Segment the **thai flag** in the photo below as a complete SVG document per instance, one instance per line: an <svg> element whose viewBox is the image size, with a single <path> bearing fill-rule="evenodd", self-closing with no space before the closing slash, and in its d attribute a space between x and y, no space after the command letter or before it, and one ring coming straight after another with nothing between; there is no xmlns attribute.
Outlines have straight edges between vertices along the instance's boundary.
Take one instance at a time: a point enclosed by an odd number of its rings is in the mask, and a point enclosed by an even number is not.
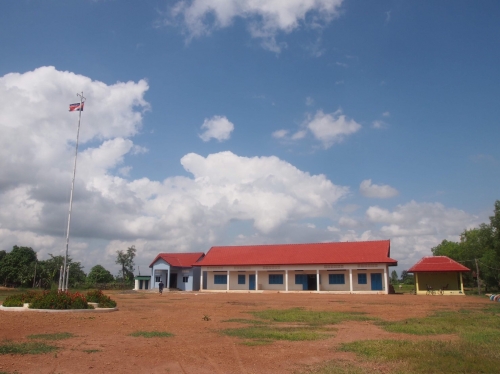
<svg viewBox="0 0 500 374"><path fill-rule="evenodd" d="M81 103L70 104L69 106L69 111L83 111L84 107L84 103L83 102Z"/></svg>

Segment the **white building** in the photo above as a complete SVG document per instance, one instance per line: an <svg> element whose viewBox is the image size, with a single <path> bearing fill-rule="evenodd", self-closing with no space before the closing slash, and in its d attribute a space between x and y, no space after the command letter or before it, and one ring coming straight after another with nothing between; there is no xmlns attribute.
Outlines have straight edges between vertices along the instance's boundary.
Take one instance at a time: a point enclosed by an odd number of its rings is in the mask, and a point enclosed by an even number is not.
<svg viewBox="0 0 500 374"><path fill-rule="evenodd" d="M149 266L151 269L151 289L158 289L158 284L163 280L164 286L167 290L171 288L186 291L195 291L200 289L200 268L193 265L205 256L203 252L198 252L194 253L160 253Z"/></svg>
<svg viewBox="0 0 500 374"><path fill-rule="evenodd" d="M223 292L234 291L263 291L270 290L284 292L298 291L343 293L389 294L389 266L396 266L398 262L390 257L390 240L376 241L328 243L262 245L212 247L202 259L194 265L201 268L200 281L203 290Z"/></svg>

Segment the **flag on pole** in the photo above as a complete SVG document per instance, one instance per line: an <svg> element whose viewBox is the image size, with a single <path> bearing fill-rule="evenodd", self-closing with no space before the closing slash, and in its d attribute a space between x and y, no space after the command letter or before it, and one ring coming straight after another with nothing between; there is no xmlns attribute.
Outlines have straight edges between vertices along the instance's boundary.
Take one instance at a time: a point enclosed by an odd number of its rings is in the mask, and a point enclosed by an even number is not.
<svg viewBox="0 0 500 374"><path fill-rule="evenodd" d="M80 103L70 104L69 106L69 111L83 111L84 107L84 102Z"/></svg>

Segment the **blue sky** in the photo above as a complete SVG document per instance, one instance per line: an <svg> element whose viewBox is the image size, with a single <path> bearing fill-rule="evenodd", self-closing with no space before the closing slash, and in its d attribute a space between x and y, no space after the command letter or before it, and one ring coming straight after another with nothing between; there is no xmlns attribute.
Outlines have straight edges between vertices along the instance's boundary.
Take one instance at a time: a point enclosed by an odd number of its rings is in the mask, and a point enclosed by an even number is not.
<svg viewBox="0 0 500 374"><path fill-rule="evenodd" d="M500 4L496 1L393 1L307 0L254 2L246 1L53 1L0 2L0 126L3 135L0 141L0 244L7 250L16 244L32 246L42 257L63 252L77 114L67 112L67 105L77 100L76 92L84 91L87 100L82 119L82 140L78 164L70 253L88 269L99 262L115 273L114 252L134 244L138 249L137 263L144 271L158 252L206 251L214 245L391 239L391 256L400 262L399 270L408 268L444 239L457 240L461 231L487 221L499 196L500 174L499 128L500 108Z"/></svg>

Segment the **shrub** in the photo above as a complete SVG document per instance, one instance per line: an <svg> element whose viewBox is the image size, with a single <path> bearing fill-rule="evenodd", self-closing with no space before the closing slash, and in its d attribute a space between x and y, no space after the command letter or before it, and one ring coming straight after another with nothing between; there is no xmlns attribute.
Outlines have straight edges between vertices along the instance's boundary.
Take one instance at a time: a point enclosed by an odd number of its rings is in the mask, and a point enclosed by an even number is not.
<svg viewBox="0 0 500 374"><path fill-rule="evenodd" d="M45 291L42 293L37 295L37 296L30 304L30 308L35 309L90 309L86 297L82 294L77 292L73 293L69 292L53 291Z"/></svg>
<svg viewBox="0 0 500 374"><path fill-rule="evenodd" d="M94 302L98 303L98 306L102 308L113 308L117 306L116 302L106 295L100 290L93 290L87 292L87 301L90 302Z"/></svg>
<svg viewBox="0 0 500 374"><path fill-rule="evenodd" d="M27 292L20 294L8 296L4 301L3 304L4 307L22 307L24 303L30 303L35 299L38 294L37 292L33 291L27 291Z"/></svg>

